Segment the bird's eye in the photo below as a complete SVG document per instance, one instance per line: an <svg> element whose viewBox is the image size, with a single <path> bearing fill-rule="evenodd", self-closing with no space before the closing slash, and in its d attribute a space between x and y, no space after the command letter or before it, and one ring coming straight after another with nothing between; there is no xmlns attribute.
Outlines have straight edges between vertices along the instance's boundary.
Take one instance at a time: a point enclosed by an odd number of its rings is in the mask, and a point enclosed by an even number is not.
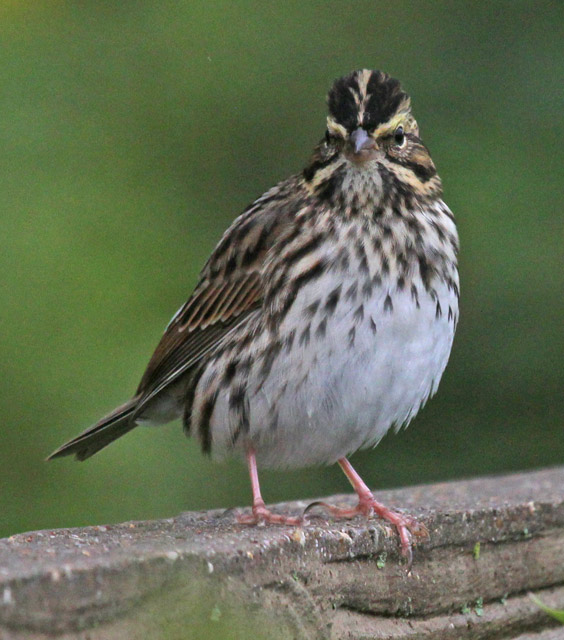
<svg viewBox="0 0 564 640"><path fill-rule="evenodd" d="M405 134L403 126L399 125L396 129L394 133L394 140L396 144L396 145L400 146L404 144L405 138Z"/></svg>
<svg viewBox="0 0 564 640"><path fill-rule="evenodd" d="M333 138L329 131L330 130L326 130L325 135L325 141L327 144L331 144L333 140Z"/></svg>

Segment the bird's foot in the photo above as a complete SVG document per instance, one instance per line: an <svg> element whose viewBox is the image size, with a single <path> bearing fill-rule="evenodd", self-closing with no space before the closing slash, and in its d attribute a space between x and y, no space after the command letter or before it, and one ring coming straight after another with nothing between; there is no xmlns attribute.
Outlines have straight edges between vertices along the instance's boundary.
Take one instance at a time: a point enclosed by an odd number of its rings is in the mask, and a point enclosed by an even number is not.
<svg viewBox="0 0 564 640"><path fill-rule="evenodd" d="M389 523L396 528L400 539L401 555L406 558L408 572L411 567L413 558L412 545L412 538L421 539L425 539L429 537L428 529L421 523L411 516L399 513L388 508L377 501L372 496L368 497L363 496L359 500L358 504L352 508L340 508L324 502L314 502L307 507L304 513L304 517L309 510L315 507L322 507L328 510L333 517L349 519L359 515L363 515L369 517L376 515Z"/></svg>
<svg viewBox="0 0 564 640"><path fill-rule="evenodd" d="M285 516L285 515L276 514L267 509L264 502L254 504L252 508L252 514L248 515L239 514L237 517L237 522L241 524L254 525L277 524L281 525L298 526L302 525L304 522L304 517Z"/></svg>

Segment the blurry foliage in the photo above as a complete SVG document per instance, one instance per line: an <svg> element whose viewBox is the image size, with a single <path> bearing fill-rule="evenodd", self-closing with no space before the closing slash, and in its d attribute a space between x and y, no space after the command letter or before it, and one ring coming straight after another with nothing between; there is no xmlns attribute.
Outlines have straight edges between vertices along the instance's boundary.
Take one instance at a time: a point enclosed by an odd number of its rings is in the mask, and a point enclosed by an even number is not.
<svg viewBox="0 0 564 640"><path fill-rule="evenodd" d="M556 3L368 2L196 2L5 2L0 10L2 111L0 121L2 194L1 325L0 536L23 530L170 516L182 510L248 504L250 492L245 468L236 461L212 465L175 425L158 429L138 429L84 465L68 460L47 464L42 461L51 450L130 396L168 319L188 295L207 256L234 215L271 185L301 168L324 129L324 96L334 78L359 67L381 68L400 78L413 98L414 111L444 181L446 199L458 218L461 237L462 314L453 354L438 395L405 433L387 437L376 450L355 455L355 463L372 487L382 487L558 464L564 462L564 375L563 146L564 6ZM321 468L289 473L262 472L263 490L268 502L349 490L340 470Z"/></svg>

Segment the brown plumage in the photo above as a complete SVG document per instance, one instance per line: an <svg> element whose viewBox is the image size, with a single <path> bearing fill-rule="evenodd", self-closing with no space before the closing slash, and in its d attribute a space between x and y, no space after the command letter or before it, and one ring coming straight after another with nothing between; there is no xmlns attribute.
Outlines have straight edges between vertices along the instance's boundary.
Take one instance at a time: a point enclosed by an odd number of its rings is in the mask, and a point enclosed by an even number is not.
<svg viewBox="0 0 564 640"><path fill-rule="evenodd" d="M407 424L437 386L449 354L458 315L457 235L453 216L442 200L442 184L410 110L410 100L397 81L380 72L360 70L337 81L329 95L327 130L304 171L278 184L250 205L230 226L205 265L193 294L171 321L153 355L133 399L54 452L51 458L72 454L83 461L140 423L162 423L183 415L185 430L199 438L204 451L220 455L233 451L247 457L253 489L253 515L240 521L296 524L300 519L277 516L266 509L260 495L256 463L274 467L339 462L360 497L358 508L334 515L379 514L397 527L405 556L411 557L410 533L422 532L413 519L393 513L377 503L345 457L359 448L376 444L389 428Z"/></svg>

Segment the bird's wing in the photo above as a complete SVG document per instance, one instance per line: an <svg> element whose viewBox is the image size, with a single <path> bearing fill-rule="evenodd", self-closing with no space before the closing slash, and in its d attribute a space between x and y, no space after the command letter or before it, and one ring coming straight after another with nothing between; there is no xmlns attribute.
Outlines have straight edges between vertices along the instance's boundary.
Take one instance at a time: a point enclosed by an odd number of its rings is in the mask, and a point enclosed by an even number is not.
<svg viewBox="0 0 564 640"><path fill-rule="evenodd" d="M248 320L249 316L260 311L263 293L262 272L268 254L288 231L290 212L279 206L281 185L264 195L239 216L225 233L200 274L200 279L192 295L170 322L148 365L137 391L139 399L135 415L139 415L148 402L185 372L201 361L208 354L236 327Z"/></svg>

